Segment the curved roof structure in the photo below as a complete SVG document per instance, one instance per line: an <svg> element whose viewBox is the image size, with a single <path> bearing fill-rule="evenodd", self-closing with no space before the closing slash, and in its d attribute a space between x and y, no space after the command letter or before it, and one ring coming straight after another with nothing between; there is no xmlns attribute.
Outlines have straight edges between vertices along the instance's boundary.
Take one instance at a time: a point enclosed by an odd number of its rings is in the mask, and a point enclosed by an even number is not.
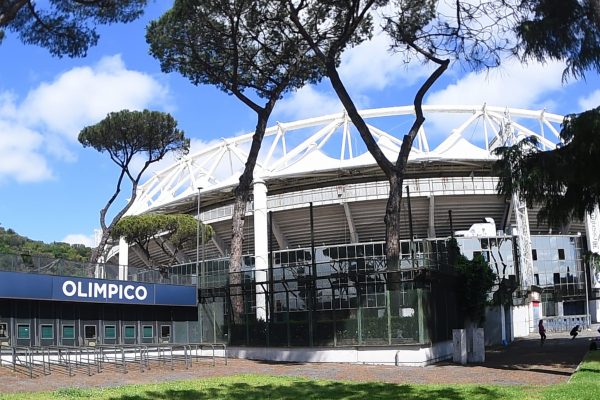
<svg viewBox="0 0 600 400"><path fill-rule="evenodd" d="M267 129L254 174L267 184L267 208L271 215L272 249L291 249L310 245L309 203L314 206L315 242L320 245L383 241L385 237L384 217L389 188L386 178L370 154L346 114L340 113L321 117L277 124ZM452 230L466 229L486 217L495 219L498 230L508 230L516 224L511 200L498 196L496 190L497 179L491 170L494 160L493 149L526 136L536 136L544 148L554 148L558 142L562 116L546 112L481 105L477 106L424 106L426 121L414 143L407 166L404 197L410 191L414 236L420 238L448 236ZM211 225L215 233L211 241L202 247L207 259L225 257L230 246L233 188L237 185L253 136L249 134L222 139L194 154L189 155L154 175L139 187L138 196L128 214L141 214L146 212L185 213L195 214L201 197L201 220ZM390 160L396 160L404 136L414 121L413 106L361 110L374 137ZM583 231L583 225L576 222L566 227L550 227L537 221L535 210L529 210L531 233L547 233L558 228L565 233ZM254 253L254 219L247 216L244 229L244 254ZM196 246L184 249L180 262L198 257ZM131 257L132 265L149 264L134 248ZM156 243L149 249L153 260L160 262L163 257ZM408 221L407 201L402 202L401 219ZM403 224L401 237L410 238L409 224ZM254 207L251 200L246 213L252 215ZM448 220L451 210L453 221Z"/></svg>
<svg viewBox="0 0 600 400"><path fill-rule="evenodd" d="M277 124L267 129L254 173L268 183L270 193L284 192L290 188L311 187L363 179L367 176L380 175L378 167L345 113L340 113L314 118ZM560 124L564 117L541 110L535 111L483 105L479 106L423 106L427 121L419 133L409 158L409 178L411 166L435 163L449 167L467 163L491 161L495 158L490 152L496 146L522 136L536 136L542 145L552 149L558 141ZM253 133L222 139L196 153L186 156L171 166L157 173L140 186L137 198L128 214L140 214L149 211L192 211L188 204L193 203L200 187L204 205L217 205L230 198L230 191L237 183L248 153ZM396 160L404 135L412 122L415 110L412 106L362 110L361 114L368 124L374 137L390 160Z"/></svg>

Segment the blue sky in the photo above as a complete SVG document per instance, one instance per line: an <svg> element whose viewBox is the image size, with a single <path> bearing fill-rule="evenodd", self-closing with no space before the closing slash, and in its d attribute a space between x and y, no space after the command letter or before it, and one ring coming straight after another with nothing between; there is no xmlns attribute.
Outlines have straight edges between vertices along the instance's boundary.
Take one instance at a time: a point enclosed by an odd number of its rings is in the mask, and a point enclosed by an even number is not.
<svg viewBox="0 0 600 400"><path fill-rule="evenodd" d="M99 211L113 192L119 170L106 156L91 149L83 149L76 139L79 130L100 120L109 112L124 109L152 109L170 112L192 141L192 153L213 140L253 131L255 115L239 101L209 86L194 86L179 74L161 74L159 63L150 56L144 36L146 24L168 9L170 2L151 3L143 18L131 24L102 27L100 43L82 59L52 58L45 49L23 44L9 32L0 49L0 225L36 240L91 243L93 232L99 225ZM487 73L475 74L454 65L426 96L426 104L482 104L547 110L552 113L567 114L600 105L600 80L596 74L589 74L586 81L570 81L565 84L561 81L564 65L558 62L521 64L515 60L506 60L502 67ZM342 59L341 76L362 108L384 107L410 104L417 84L426 72L420 64L406 64L402 56L389 55L387 38L378 34L371 41L347 52ZM307 87L285 97L277 106L270 125L278 121L288 121L340 111L341 107L325 80L318 86ZM117 206L122 206L128 197L124 194Z"/></svg>

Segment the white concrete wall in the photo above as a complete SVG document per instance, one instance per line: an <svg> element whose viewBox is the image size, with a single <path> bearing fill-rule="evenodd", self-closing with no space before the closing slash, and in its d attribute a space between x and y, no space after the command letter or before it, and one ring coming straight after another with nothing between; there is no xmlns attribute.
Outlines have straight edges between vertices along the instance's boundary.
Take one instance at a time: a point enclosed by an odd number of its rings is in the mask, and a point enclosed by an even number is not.
<svg viewBox="0 0 600 400"><path fill-rule="evenodd" d="M591 316L591 319L592 323L600 323L600 300L590 300L589 303L589 312Z"/></svg>
<svg viewBox="0 0 600 400"><path fill-rule="evenodd" d="M295 362L325 362L347 363L401 365L406 366L425 366L435 362L452 358L452 341L436 343L433 347L411 348L357 348L331 349L303 348L269 348L247 347L228 347L228 357L261 360Z"/></svg>
<svg viewBox="0 0 600 400"><path fill-rule="evenodd" d="M513 337L524 337L529 335L530 331L531 320L530 309L531 308L528 303L527 305L513 307L512 312L513 321L512 325L513 333Z"/></svg>

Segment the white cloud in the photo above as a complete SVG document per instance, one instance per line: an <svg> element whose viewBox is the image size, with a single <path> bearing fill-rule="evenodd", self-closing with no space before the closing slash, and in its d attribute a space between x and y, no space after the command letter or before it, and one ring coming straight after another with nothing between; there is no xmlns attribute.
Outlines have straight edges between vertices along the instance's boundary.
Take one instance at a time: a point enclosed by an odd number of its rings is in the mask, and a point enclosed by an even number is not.
<svg viewBox="0 0 600 400"><path fill-rule="evenodd" d="M336 95L320 91L315 86L305 86L288 97L278 102L274 112L275 116L283 120L295 120L319 116L341 112L343 108Z"/></svg>
<svg viewBox="0 0 600 400"><path fill-rule="evenodd" d="M431 67L427 67L415 60L409 62L403 55L390 53L389 49L391 42L387 34L379 32L372 39L344 52L339 70L340 75L345 85L352 91L381 90L391 85L401 82L406 86L413 84L420 78L429 75Z"/></svg>
<svg viewBox="0 0 600 400"><path fill-rule="evenodd" d="M562 89L562 73L564 69L564 63L556 62L522 64L516 60L508 60L501 67L493 69L486 73L478 73L472 72L467 74L454 83L449 85L444 89L431 93L427 98L426 104L441 104L450 105L454 104L479 105L486 103L490 105L530 108L543 106L543 94Z"/></svg>
<svg viewBox="0 0 600 400"><path fill-rule="evenodd" d="M45 158L40 154L44 140L40 134L25 127L18 125L11 121L5 121L0 118L0 183L9 177L19 182L32 182L51 179L53 176L52 172Z"/></svg>
<svg viewBox="0 0 600 400"><path fill-rule="evenodd" d="M583 111L592 109L597 107L600 106L600 90L595 90L595 91L591 93L587 96L583 97L578 100L578 104L580 107L580 111Z"/></svg>
<svg viewBox="0 0 600 400"><path fill-rule="evenodd" d="M81 234L68 234L68 235L64 237L61 241L62 242L72 244L82 244L88 247L95 247L95 245L94 234L89 235Z"/></svg>
<svg viewBox="0 0 600 400"><path fill-rule="evenodd" d="M163 108L167 106L167 89L152 77L144 73L127 69L120 56L104 57L97 65L71 69L59 75L51 82L45 82L30 90L21 103L12 92L0 92L0 182L10 179L20 182L30 182L41 181L53 178L51 162L54 158L66 161L76 161L74 150L80 146L75 144L78 132L87 125L95 123L105 117L107 113L124 109L140 109L155 105Z"/></svg>
<svg viewBox="0 0 600 400"><path fill-rule="evenodd" d="M41 124L42 127L65 136L71 139L76 139L78 133L85 125L96 122L105 117L107 113L124 109L138 110L147 107L149 103L165 101L166 95L166 89L150 76L140 72L126 69L120 55L103 58L97 65L74 68L64 73L50 83L44 83L29 93L21 106L22 116L32 125Z"/></svg>
<svg viewBox="0 0 600 400"><path fill-rule="evenodd" d="M478 73L472 72L465 75L457 81L440 90L432 92L426 99L425 104L432 105L472 105L481 107L485 104L492 106L533 109L547 109L552 111L554 104L553 97L549 95L563 89L562 81L563 63L557 62L521 64L516 60L507 60L502 66L485 73ZM449 134L451 129L456 128L465 121L465 117L445 114L432 114L427 116L426 128L430 140Z"/></svg>

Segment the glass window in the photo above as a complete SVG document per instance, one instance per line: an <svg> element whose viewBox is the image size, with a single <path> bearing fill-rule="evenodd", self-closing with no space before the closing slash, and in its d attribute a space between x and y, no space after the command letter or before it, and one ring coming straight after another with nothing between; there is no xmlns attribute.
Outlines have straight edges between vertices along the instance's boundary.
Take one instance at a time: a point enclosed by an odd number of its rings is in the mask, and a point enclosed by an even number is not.
<svg viewBox="0 0 600 400"><path fill-rule="evenodd" d="M171 335L171 326L169 325L161 325L161 337L164 338L169 338Z"/></svg>
<svg viewBox="0 0 600 400"><path fill-rule="evenodd" d="M45 324L41 325L41 339L53 339L54 337L54 332L53 325L48 324Z"/></svg>
<svg viewBox="0 0 600 400"><path fill-rule="evenodd" d="M532 249L532 258L535 262L537 259L537 251L536 249Z"/></svg>
<svg viewBox="0 0 600 400"><path fill-rule="evenodd" d="M127 325L125 326L124 327L124 338L127 339L132 339L136 337L135 330L135 326L131 325Z"/></svg>
<svg viewBox="0 0 600 400"><path fill-rule="evenodd" d="M143 338L153 338L153 326L149 325L145 325L142 327L143 333Z"/></svg>
<svg viewBox="0 0 600 400"><path fill-rule="evenodd" d="M8 336L8 324L6 323L0 323L0 338L7 338Z"/></svg>
<svg viewBox="0 0 600 400"><path fill-rule="evenodd" d="M558 249L558 254L559 260L565 260L565 250L561 248L562 249Z"/></svg>
<svg viewBox="0 0 600 400"><path fill-rule="evenodd" d="M17 338L20 339L29 339L30 337L30 325L28 324L18 324L17 327Z"/></svg>
<svg viewBox="0 0 600 400"><path fill-rule="evenodd" d="M62 328L62 338L65 339L74 339L75 337L75 333L74 326L72 325L63 325Z"/></svg>
<svg viewBox="0 0 600 400"><path fill-rule="evenodd" d="M554 273L553 276L553 282L556 286L557 285L561 283L560 281L561 281L560 277L560 273Z"/></svg>
<svg viewBox="0 0 600 400"><path fill-rule="evenodd" d="M104 328L104 338L107 339L116 339L116 326L114 325L105 325Z"/></svg>

